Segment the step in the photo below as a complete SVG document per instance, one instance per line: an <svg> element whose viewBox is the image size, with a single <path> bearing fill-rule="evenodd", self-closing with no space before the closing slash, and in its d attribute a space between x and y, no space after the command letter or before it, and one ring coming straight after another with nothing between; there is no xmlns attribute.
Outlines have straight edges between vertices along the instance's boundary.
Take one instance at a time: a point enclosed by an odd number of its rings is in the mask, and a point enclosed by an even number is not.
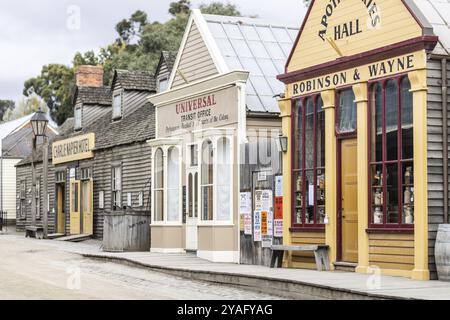
<svg viewBox="0 0 450 320"><path fill-rule="evenodd" d="M58 241L71 242L80 242L92 239L92 235L69 235L71 236L66 236L59 238L55 239Z"/></svg>
<svg viewBox="0 0 450 320"><path fill-rule="evenodd" d="M47 239L52 240L64 237L67 235L60 233L55 233L53 234L49 234L47 235Z"/></svg>
<svg viewBox="0 0 450 320"><path fill-rule="evenodd" d="M356 272L357 265L356 263L342 262L336 262L334 263L335 269L336 271L351 272Z"/></svg>

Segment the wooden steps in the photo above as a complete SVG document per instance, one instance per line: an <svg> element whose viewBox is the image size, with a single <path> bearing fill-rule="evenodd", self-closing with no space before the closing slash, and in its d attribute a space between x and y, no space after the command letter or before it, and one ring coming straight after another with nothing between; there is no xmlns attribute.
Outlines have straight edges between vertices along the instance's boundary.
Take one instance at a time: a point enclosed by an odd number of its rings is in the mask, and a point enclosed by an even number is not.
<svg viewBox="0 0 450 320"><path fill-rule="evenodd" d="M351 272L356 272L357 263L340 262L336 262L334 263L335 269L336 271Z"/></svg>
<svg viewBox="0 0 450 320"><path fill-rule="evenodd" d="M66 236L59 238L55 239L58 241L71 242L80 242L92 239L92 235L69 235L71 236Z"/></svg>
<svg viewBox="0 0 450 320"><path fill-rule="evenodd" d="M47 239L52 240L54 240L60 238L65 237L65 234L57 233L53 233L55 234L49 234L47 235Z"/></svg>

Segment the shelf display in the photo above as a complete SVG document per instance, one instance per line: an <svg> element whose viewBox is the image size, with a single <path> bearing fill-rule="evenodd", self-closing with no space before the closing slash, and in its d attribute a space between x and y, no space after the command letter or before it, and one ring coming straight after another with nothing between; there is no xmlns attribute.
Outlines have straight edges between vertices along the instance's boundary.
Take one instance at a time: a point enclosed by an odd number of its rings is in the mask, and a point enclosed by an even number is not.
<svg viewBox="0 0 450 320"><path fill-rule="evenodd" d="M319 224L324 224L325 220L326 213L325 212L325 176L326 175L322 174L317 177L317 188L318 186L317 193L317 219Z"/></svg>
<svg viewBox="0 0 450 320"><path fill-rule="evenodd" d="M302 223L303 196L302 189L303 191L302 177L300 172L296 180L295 196L296 198L295 206L296 216L296 222L298 223Z"/></svg>
<svg viewBox="0 0 450 320"><path fill-rule="evenodd" d="M373 219L375 224L382 224L383 222L383 176L381 172L377 171L374 177L373 193L374 209L374 215Z"/></svg>
<svg viewBox="0 0 450 320"><path fill-rule="evenodd" d="M403 211L404 223L407 224L413 224L414 222L414 187L412 183L413 172L412 167L407 167L406 170L404 178L404 190Z"/></svg>

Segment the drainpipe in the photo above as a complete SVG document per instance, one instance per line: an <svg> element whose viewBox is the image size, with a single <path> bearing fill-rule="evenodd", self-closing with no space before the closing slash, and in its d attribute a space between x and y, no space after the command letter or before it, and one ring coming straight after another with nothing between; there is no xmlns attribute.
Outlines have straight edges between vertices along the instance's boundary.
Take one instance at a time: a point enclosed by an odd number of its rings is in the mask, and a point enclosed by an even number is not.
<svg viewBox="0 0 450 320"><path fill-rule="evenodd" d="M449 193L448 160L448 154L449 156L448 147L448 108L447 104L448 98L447 94L448 89L447 70L447 59L443 58L441 61L442 79L442 105L443 127L443 169L444 191L444 224L447 224L449 222L449 218L448 213L449 213L448 200Z"/></svg>

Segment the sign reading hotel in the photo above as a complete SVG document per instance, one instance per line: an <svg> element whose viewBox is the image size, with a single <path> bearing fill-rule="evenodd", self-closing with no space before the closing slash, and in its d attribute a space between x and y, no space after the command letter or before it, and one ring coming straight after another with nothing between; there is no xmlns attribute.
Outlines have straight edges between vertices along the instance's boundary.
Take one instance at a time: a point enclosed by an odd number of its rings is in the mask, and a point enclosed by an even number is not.
<svg viewBox="0 0 450 320"><path fill-rule="evenodd" d="M89 134L75 137L66 140L58 141L54 142L52 146L52 156L54 165L64 163L86 159L92 158L94 157L93 150L95 146L95 136L94 132Z"/></svg>
<svg viewBox="0 0 450 320"><path fill-rule="evenodd" d="M158 110L159 136L170 136L186 132L208 128L225 126L237 122L237 107L238 97L236 88L230 88L224 90L213 92L176 102L176 103L162 107Z"/></svg>
<svg viewBox="0 0 450 320"><path fill-rule="evenodd" d="M351 85L362 82L366 82L372 80L400 73L404 73L420 69L426 68L426 56L425 51L420 51L396 57L376 62L362 66L333 73L314 78L308 79L288 85L288 88L290 96L299 96L315 92Z"/></svg>

